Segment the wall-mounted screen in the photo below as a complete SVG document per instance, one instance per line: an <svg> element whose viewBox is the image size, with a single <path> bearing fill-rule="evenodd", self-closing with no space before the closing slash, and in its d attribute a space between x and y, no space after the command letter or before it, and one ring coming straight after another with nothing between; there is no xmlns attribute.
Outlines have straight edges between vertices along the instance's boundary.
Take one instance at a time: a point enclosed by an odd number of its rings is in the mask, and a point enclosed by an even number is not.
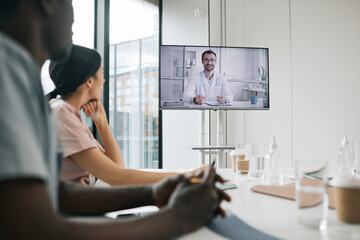
<svg viewBox="0 0 360 240"><path fill-rule="evenodd" d="M185 109L189 110L194 109L210 109L219 110L236 109L240 110L251 109L269 109L269 48L222 47L214 47L162 45L160 48L160 66L159 81L160 95L159 99L160 109Z"/></svg>

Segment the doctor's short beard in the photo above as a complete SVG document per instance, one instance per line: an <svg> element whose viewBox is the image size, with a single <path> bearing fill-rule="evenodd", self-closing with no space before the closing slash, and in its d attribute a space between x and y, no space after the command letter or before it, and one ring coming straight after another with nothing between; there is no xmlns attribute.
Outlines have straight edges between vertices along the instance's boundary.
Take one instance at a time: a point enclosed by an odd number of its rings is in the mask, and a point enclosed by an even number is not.
<svg viewBox="0 0 360 240"><path fill-rule="evenodd" d="M204 65L205 70L209 72L213 71L215 67L215 65L207 64L208 65Z"/></svg>

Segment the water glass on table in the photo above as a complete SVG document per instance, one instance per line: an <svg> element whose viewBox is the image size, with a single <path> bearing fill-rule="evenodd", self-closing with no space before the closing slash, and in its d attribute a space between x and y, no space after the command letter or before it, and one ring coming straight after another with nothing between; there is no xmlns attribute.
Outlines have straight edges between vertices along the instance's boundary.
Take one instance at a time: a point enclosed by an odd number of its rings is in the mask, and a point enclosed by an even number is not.
<svg viewBox="0 0 360 240"><path fill-rule="evenodd" d="M325 230L327 225L328 205L328 198L326 186L327 186L327 171L328 167L326 161L316 160L295 161L296 191L296 200L297 214L299 223L308 226L317 228L321 230Z"/></svg>

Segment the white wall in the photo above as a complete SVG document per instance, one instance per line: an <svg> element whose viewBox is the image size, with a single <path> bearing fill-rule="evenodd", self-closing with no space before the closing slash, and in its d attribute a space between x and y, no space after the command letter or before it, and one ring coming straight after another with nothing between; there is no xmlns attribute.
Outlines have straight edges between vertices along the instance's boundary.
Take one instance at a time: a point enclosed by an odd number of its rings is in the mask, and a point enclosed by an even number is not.
<svg viewBox="0 0 360 240"><path fill-rule="evenodd" d="M270 111L262 111L228 112L228 144L233 144L234 142L241 141L252 143L268 143L273 135L277 138L282 156L286 163L290 165L292 157L292 140L291 89L291 66L290 47L289 16L289 0L263 0L265 1L251 0L242 1L236 0L228 0L226 5L227 9L226 14L226 44L232 46L263 47L269 47L269 61L270 67L269 76L270 98ZM238 121L236 119L243 119L244 125L242 132L238 131L230 131Z"/></svg>
<svg viewBox="0 0 360 240"><path fill-rule="evenodd" d="M305 157L312 157L327 159L335 163L338 149L340 144L342 134L347 132L352 140L360 141L360 112L358 104L360 103L360 76L357 72L360 64L360 1L354 0L343 1L339 0L316 1L312 0L291 1L292 43L293 83L293 104L294 160Z"/></svg>
<svg viewBox="0 0 360 240"><path fill-rule="evenodd" d="M163 0L162 27L163 34L162 35L162 44L173 45L208 45L209 41L208 24L208 0Z"/></svg>
<svg viewBox="0 0 360 240"><path fill-rule="evenodd" d="M342 134L347 132L352 140L360 141L360 111L357 106L360 101L360 95L357 91L360 87L360 77L357 71L360 61L360 1L356 0L234 0L213 0L209 2L218 8L221 4L225 8L217 10L225 12L222 16L227 28L220 30L218 24L212 32L211 37L217 30L226 46L268 47L270 60L270 111L227 111L227 144L231 145L236 142L269 143L271 136L277 136L281 153L288 166L292 164L293 160L304 158L312 159L317 158L325 159L335 164ZM194 167L198 160L198 155L183 147L198 144L199 116L197 111L164 111L164 145L164 167ZM177 40L179 44L185 44L192 41L201 43L199 34L187 35L186 42L181 43L178 37L168 36L167 40ZM215 145L216 114L211 112L210 126L212 130L209 142ZM184 123L176 129L174 123L169 120ZM176 142L165 140L177 138ZM163 36L168 34L164 29ZM178 4L183 4L181 0Z"/></svg>
<svg viewBox="0 0 360 240"><path fill-rule="evenodd" d="M208 0L163 0L162 33L162 45L208 45ZM185 146L192 145L198 145L199 141L199 134L200 129L199 122L199 111L173 110L165 110L163 114L163 168L167 169L180 168L196 168L199 164L199 153L186 148ZM200 10L200 16L195 16L194 10Z"/></svg>

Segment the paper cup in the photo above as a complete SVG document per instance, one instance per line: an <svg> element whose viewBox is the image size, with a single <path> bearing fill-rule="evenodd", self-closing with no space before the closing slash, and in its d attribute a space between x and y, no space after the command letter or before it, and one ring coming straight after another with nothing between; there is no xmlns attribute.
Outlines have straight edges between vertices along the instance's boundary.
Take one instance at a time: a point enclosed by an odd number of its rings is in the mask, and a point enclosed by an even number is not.
<svg viewBox="0 0 360 240"><path fill-rule="evenodd" d="M360 179L353 177L336 177L332 182L335 191L335 206L338 220L342 222L351 223L360 223Z"/></svg>

